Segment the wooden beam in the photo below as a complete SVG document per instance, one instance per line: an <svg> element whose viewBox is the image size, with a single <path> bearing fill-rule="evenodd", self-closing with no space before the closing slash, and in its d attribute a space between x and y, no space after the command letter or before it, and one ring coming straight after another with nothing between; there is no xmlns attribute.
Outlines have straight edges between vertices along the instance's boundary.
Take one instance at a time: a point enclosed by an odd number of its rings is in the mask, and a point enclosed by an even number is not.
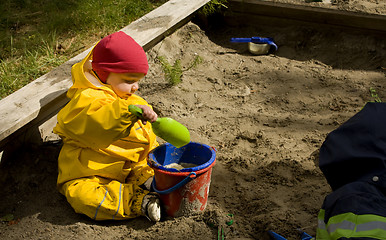
<svg viewBox="0 0 386 240"><path fill-rule="evenodd" d="M37 126L54 116L69 101L66 97L66 91L72 84L70 72L72 65L82 60L92 48L89 49L71 59L48 73L44 75L12 94L8 96L0 101L0 151L3 151L5 145L11 141L13 142L27 131L32 131L36 132ZM133 22L122 30L134 38L146 50L148 50L164 37L170 34L176 29L190 20L191 17L197 10L211 0L171 0L137 20Z"/></svg>
<svg viewBox="0 0 386 240"><path fill-rule="evenodd" d="M264 0L228 0L229 11L242 14L248 14L257 16L274 17L284 19L296 20L305 22L309 22L332 25L377 31L382 33L386 33L386 15L367 14L358 12L341 11L336 9L311 6L298 5L286 3L281 3Z"/></svg>

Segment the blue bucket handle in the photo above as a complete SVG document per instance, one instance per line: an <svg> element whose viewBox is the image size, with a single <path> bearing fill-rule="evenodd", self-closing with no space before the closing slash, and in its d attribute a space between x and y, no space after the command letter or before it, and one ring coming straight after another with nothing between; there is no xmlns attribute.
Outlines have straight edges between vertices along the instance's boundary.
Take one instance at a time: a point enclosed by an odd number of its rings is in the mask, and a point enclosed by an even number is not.
<svg viewBox="0 0 386 240"><path fill-rule="evenodd" d="M160 194L168 194L178 189L186 184L198 175L194 172L191 172L187 177L180 182L175 185L172 187L168 189L164 190L158 190L156 187L155 177L153 180L152 183L152 187L154 191Z"/></svg>

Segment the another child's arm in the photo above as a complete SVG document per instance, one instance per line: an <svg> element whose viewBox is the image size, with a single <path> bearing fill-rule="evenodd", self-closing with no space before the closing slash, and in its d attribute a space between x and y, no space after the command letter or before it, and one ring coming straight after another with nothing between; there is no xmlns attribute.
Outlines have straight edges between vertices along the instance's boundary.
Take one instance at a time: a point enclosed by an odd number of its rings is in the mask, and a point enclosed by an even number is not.
<svg viewBox="0 0 386 240"><path fill-rule="evenodd" d="M152 108L146 105L136 105L137 107L142 109L143 110L143 114L142 115L144 119L142 120L145 125L147 121L154 122L157 120L158 116L153 110Z"/></svg>

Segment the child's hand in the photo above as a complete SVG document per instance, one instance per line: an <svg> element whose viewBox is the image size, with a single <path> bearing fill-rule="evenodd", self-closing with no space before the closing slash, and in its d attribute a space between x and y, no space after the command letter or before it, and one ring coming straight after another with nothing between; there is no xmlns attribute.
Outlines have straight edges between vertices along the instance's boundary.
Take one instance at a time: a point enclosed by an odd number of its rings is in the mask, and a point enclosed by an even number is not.
<svg viewBox="0 0 386 240"><path fill-rule="evenodd" d="M147 121L154 122L157 120L158 116L149 106L143 105L136 105L137 107L142 109L143 111L143 115L142 113L143 119L142 121L144 125L145 123L146 125Z"/></svg>

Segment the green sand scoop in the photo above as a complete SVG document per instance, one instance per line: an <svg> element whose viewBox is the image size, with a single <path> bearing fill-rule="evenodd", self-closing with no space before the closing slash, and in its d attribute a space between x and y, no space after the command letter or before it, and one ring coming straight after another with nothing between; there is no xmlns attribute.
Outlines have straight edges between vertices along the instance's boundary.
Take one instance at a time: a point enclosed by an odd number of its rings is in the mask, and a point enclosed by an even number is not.
<svg viewBox="0 0 386 240"><path fill-rule="evenodd" d="M185 126L173 119L165 117L157 118L156 122L151 123L153 131L157 136L168 142L174 146L178 148L184 146L190 142L190 134L188 130ZM129 111L138 117L138 118L143 119L142 115L143 111L139 108L134 105L129 105Z"/></svg>

